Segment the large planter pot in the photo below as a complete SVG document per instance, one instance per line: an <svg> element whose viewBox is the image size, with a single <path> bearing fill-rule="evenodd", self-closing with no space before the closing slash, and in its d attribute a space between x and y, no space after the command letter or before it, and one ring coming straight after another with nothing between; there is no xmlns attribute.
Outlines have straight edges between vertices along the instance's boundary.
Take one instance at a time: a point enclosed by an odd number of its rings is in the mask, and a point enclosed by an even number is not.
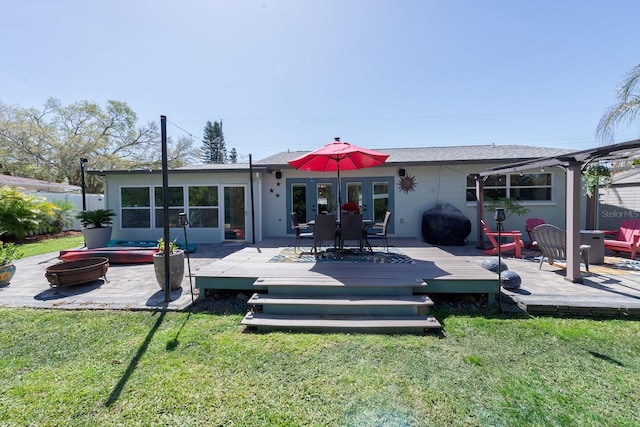
<svg viewBox="0 0 640 427"><path fill-rule="evenodd" d="M184 275L184 250L179 250L170 254L170 289L180 289ZM161 289L165 289L165 280L164 253L158 253L153 255L153 259L154 269L157 281Z"/></svg>
<svg viewBox="0 0 640 427"><path fill-rule="evenodd" d="M110 239L111 239L112 227L108 226L109 227L90 228L86 228L82 229L85 245L88 249L92 249L106 247Z"/></svg>
<svg viewBox="0 0 640 427"><path fill-rule="evenodd" d="M0 266L0 286L4 285L8 285L13 277L16 271L16 266L12 264L8 265Z"/></svg>

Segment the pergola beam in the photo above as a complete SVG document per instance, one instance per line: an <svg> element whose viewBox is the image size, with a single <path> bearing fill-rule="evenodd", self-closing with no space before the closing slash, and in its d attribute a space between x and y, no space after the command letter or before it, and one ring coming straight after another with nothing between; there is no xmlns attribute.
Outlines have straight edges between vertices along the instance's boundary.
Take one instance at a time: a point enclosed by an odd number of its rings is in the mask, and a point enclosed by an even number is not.
<svg viewBox="0 0 640 427"><path fill-rule="evenodd" d="M488 169L478 174L476 178L476 192L481 191L483 187L478 185L481 177L487 177L493 175L512 173L557 166L564 168L566 173L566 222L565 227L567 235L567 274L566 279L575 282L582 282L582 277L580 271L580 210L581 184L581 168L596 160L608 157L621 158L628 158L638 154L640 149L640 139L586 150L567 153L563 155L525 161L509 164ZM476 227L480 227L480 219ZM480 212L480 202L477 208Z"/></svg>

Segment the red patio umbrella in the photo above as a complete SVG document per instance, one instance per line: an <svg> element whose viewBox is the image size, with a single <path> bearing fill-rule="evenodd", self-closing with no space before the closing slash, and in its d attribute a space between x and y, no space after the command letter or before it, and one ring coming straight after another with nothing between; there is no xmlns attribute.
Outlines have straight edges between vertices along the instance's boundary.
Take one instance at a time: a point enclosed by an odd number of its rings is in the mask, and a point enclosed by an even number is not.
<svg viewBox="0 0 640 427"><path fill-rule="evenodd" d="M338 200L339 206L342 206L340 184L340 170L352 170L372 167L384 164L389 155L379 152L340 141L340 138L336 137L334 141L318 149L287 162L298 170L317 171L337 171L338 183Z"/></svg>

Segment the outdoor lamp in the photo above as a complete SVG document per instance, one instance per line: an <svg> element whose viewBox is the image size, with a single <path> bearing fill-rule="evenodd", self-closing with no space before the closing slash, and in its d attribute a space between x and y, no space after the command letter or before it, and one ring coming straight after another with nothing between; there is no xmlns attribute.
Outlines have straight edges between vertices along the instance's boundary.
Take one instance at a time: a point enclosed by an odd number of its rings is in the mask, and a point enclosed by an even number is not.
<svg viewBox="0 0 640 427"><path fill-rule="evenodd" d="M178 214L178 227L183 227L190 224L187 218L187 214L184 212L182 212Z"/></svg>
<svg viewBox="0 0 640 427"><path fill-rule="evenodd" d="M505 213L505 208L501 207L497 207L495 211L495 220L497 223L501 223L505 221L506 218Z"/></svg>

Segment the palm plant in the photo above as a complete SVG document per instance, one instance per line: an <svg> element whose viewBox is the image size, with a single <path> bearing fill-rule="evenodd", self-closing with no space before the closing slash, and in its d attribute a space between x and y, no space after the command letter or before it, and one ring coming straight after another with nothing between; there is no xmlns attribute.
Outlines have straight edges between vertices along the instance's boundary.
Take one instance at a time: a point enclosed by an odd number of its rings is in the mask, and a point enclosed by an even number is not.
<svg viewBox="0 0 640 427"><path fill-rule="evenodd" d="M116 215L112 210L108 209L98 209L93 211L80 211L76 216L77 219L79 219L83 227L88 228L90 226L93 228L101 228L106 226L112 224L113 220L112 217Z"/></svg>
<svg viewBox="0 0 640 427"><path fill-rule="evenodd" d="M17 239L23 239L27 234L37 232L41 230L47 230L50 226L50 222L54 215L55 205L41 198L24 194L14 188L4 187L0 189L0 220L8 236Z"/></svg>
<svg viewBox="0 0 640 427"><path fill-rule="evenodd" d="M73 203L67 201L61 200L56 200L52 203L54 203L56 207L54 211L54 217L52 221L52 227L55 232L59 232L64 231L65 227L69 227L73 225L75 206Z"/></svg>
<svg viewBox="0 0 640 427"><path fill-rule="evenodd" d="M614 135L614 126L621 124L633 124L637 119L640 112L640 64L638 64L627 73L623 81L618 88L617 95L618 102L610 107L607 110L601 119L596 130L596 134L600 140L606 143L613 143Z"/></svg>

